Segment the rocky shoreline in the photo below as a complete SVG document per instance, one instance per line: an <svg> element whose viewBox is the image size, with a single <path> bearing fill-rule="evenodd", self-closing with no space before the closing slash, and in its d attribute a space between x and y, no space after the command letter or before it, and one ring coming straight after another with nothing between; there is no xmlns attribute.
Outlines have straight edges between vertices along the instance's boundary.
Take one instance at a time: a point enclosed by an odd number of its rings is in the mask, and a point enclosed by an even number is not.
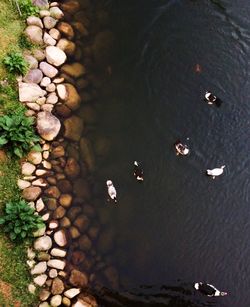
<svg viewBox="0 0 250 307"><path fill-rule="evenodd" d="M91 192L92 174L96 166L94 149L87 133L96 123L96 113L93 104L97 94L97 88L92 70L94 60L98 61L98 54L105 51L103 40L111 34L107 31L98 32L93 30L94 37L90 35L91 16L93 19L93 5L87 0L81 1L69 0L62 3L54 2L48 4L46 0L34 0L35 4L41 7L40 17L31 16L27 20L27 26L24 32L30 41L41 46L25 54L25 58L29 64L29 70L27 74L18 80L20 102L26 105L28 109L25 115L35 117L37 131L41 138L42 152L30 152L26 159L21 162L22 176L18 181L18 186L22 191L22 195L43 219L47 227L34 233L35 239L33 248L28 249L28 262L33 277L33 283L29 285L29 291L34 293L37 286L42 288L39 295L40 301L40 307L53 306L69 306L80 307L97 306L96 300L90 293L89 285L98 282L98 271L115 287L118 283L118 275L115 268L102 258L95 246L107 249L107 236L100 234L100 226L95 208L92 204ZM105 20L105 13L100 20Z"/></svg>

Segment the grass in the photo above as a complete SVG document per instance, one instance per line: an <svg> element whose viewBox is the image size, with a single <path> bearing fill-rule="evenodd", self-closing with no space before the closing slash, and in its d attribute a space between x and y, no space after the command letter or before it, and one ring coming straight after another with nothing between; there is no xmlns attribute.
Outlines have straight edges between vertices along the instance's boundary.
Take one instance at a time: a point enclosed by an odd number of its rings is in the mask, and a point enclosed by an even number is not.
<svg viewBox="0 0 250 307"><path fill-rule="evenodd" d="M0 227L0 306L4 306L9 307L14 306L31 307L37 305L37 296L29 293L27 287L31 280L30 274L26 262L26 243L15 245L11 243L8 237L2 232ZM23 32L25 25L19 16L15 6L10 0L0 0L0 64L0 115L14 112L23 107L18 100L17 86L14 75L8 73L2 61L8 53L14 51L22 53L24 48L33 48L23 36ZM17 179L20 174L20 167L18 161L13 159L6 162L0 162L0 212L7 201L20 198L20 192L17 186Z"/></svg>

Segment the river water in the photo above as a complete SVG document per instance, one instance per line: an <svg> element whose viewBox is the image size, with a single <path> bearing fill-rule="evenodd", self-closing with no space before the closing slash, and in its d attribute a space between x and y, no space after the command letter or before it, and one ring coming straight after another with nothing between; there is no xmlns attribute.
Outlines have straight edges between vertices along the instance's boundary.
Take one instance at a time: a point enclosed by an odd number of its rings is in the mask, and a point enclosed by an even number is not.
<svg viewBox="0 0 250 307"><path fill-rule="evenodd" d="M101 209L106 215L106 221L114 232L115 244L111 256L119 271L121 286L120 295L112 293L103 298L103 306L199 306L250 307L250 244L249 157L250 141L249 137L250 119L249 99L250 95L249 57L250 53L250 2L246 0L223 1L195 0L106 0L107 9L111 12L111 28L116 37L110 66L112 71L102 92L103 103L101 121L98 129L110 140L111 146L109 154L99 166L98 175L100 183L112 178L118 193L118 205L107 204ZM193 283L197 281L205 281L230 294L225 298L208 298L194 292ZM190 146L191 154L187 157L176 156L173 145L179 137ZM134 160L142 161L145 173L145 182L141 184L136 182L132 175ZM220 107L207 105L203 100L205 89L209 89L224 101ZM214 180L205 176L206 169L217 167L226 165L224 174Z"/></svg>

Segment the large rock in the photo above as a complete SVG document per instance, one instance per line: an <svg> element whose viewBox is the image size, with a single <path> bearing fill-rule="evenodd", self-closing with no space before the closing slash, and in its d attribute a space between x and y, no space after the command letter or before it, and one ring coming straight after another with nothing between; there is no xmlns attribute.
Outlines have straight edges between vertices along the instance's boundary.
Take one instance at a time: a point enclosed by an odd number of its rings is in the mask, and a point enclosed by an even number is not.
<svg viewBox="0 0 250 307"><path fill-rule="evenodd" d="M80 140L83 129L83 120L77 116L74 115L64 120L64 125L65 129L64 133L64 137L74 141L78 141Z"/></svg>
<svg viewBox="0 0 250 307"><path fill-rule="evenodd" d="M72 64L66 64L62 66L61 71L61 72L65 73L70 76L74 78L78 78L84 75L86 72L85 67L80 63L76 62Z"/></svg>
<svg viewBox="0 0 250 307"><path fill-rule="evenodd" d="M33 172L35 171L36 167L32 164L28 162L24 162L26 163L23 163L21 169L22 167L22 171L21 171L23 175L29 176L32 175Z"/></svg>
<svg viewBox="0 0 250 307"><path fill-rule="evenodd" d="M59 245L61 247L63 247L67 245L67 241L66 236L64 230L60 230L54 233L54 239L58 246Z"/></svg>
<svg viewBox="0 0 250 307"><path fill-rule="evenodd" d="M64 12L66 12L73 15L74 14L80 10L80 5L79 1L75 0L71 0L66 2L61 5Z"/></svg>
<svg viewBox="0 0 250 307"><path fill-rule="evenodd" d="M64 22L60 22L57 26L58 30L67 37L67 38L71 40L74 36L74 31L72 27L69 23Z"/></svg>
<svg viewBox="0 0 250 307"><path fill-rule="evenodd" d="M52 17L48 16L46 16L46 18L45 16L43 20L44 24L44 25L46 29L50 29L54 28L57 23L57 20Z"/></svg>
<svg viewBox="0 0 250 307"><path fill-rule="evenodd" d="M45 236L41 237L35 240L34 245L35 250L41 251L45 251L49 250L52 246L52 241L50 237L48 236Z"/></svg>
<svg viewBox="0 0 250 307"><path fill-rule="evenodd" d="M66 251L58 248L53 248L50 253L51 253L52 256L57 257L65 257L66 255Z"/></svg>
<svg viewBox="0 0 250 307"><path fill-rule="evenodd" d="M67 57L64 51L57 47L53 46L48 46L45 51L47 62L55 66L59 66L63 64L66 61Z"/></svg>
<svg viewBox="0 0 250 307"><path fill-rule="evenodd" d="M23 81L27 83L34 83L39 84L43 77L43 74L41 70L39 69L32 69L24 76Z"/></svg>
<svg viewBox="0 0 250 307"><path fill-rule="evenodd" d="M40 274L44 273L47 269L47 265L46 261L41 261L43 262L40 262L34 266L35 267L31 270L31 274L34 275Z"/></svg>
<svg viewBox="0 0 250 307"><path fill-rule="evenodd" d="M33 4L41 9L45 9L49 8L49 5L48 0L32 0L32 2Z"/></svg>
<svg viewBox="0 0 250 307"><path fill-rule="evenodd" d="M27 21L27 24L30 25L35 25L41 28L43 28L43 24L40 18L38 17L33 16L29 16L26 21Z"/></svg>
<svg viewBox="0 0 250 307"><path fill-rule="evenodd" d="M87 287L88 283L88 278L86 274L75 269L74 268L71 272L69 280L70 284L77 287Z"/></svg>
<svg viewBox="0 0 250 307"><path fill-rule="evenodd" d="M27 157L27 160L31 163L37 165L41 163L42 161L42 153L40 152L33 151L29 152L29 153Z"/></svg>
<svg viewBox="0 0 250 307"><path fill-rule="evenodd" d="M31 42L35 44L39 44L42 45L43 43L43 33L42 29L38 26L34 25L31 25L27 27L24 32Z"/></svg>
<svg viewBox="0 0 250 307"><path fill-rule="evenodd" d="M34 187L30 186L32 187L28 187L23 190L22 195L23 198L29 201L34 201L38 198L39 198L40 195L42 191L40 187Z"/></svg>
<svg viewBox="0 0 250 307"><path fill-rule="evenodd" d="M55 67L51 65L46 62L41 62L39 66L39 67L44 74L48 77L51 78L55 77L58 73L58 71Z"/></svg>
<svg viewBox="0 0 250 307"><path fill-rule="evenodd" d="M53 260L49 260L47 263L48 266L59 270L63 270L64 269L66 264L64 260L52 259Z"/></svg>
<svg viewBox="0 0 250 307"><path fill-rule="evenodd" d="M43 38L45 45L51 46L55 46L56 44L56 40L49 35L49 34L45 32Z"/></svg>
<svg viewBox="0 0 250 307"><path fill-rule="evenodd" d="M53 115L49 112L43 111L45 112L39 112L37 115L37 129L40 136L44 139L48 141L52 141L58 134L60 130L61 126L61 125L60 121Z"/></svg>
<svg viewBox="0 0 250 307"><path fill-rule="evenodd" d="M82 158L85 162L86 163L88 168L91 172L95 170L95 158L93 150L92 145L89 140L85 137L82 137L80 141L80 149L82 157Z"/></svg>
<svg viewBox="0 0 250 307"><path fill-rule="evenodd" d="M94 297L88 294L81 293L83 294L80 294L78 299L76 303L71 306L73 307L98 307L98 305Z"/></svg>
<svg viewBox="0 0 250 307"><path fill-rule="evenodd" d="M19 100L22 102L33 102L37 100L39 98L45 96L46 92L40 88L40 86L34 83L29 83L19 82Z"/></svg>
<svg viewBox="0 0 250 307"><path fill-rule="evenodd" d="M61 84L57 86L57 91L59 96L64 103L69 109L74 110L78 109L80 105L81 99L76 89L72 84L66 83L65 84Z"/></svg>
<svg viewBox="0 0 250 307"><path fill-rule="evenodd" d="M58 277L54 279L52 283L51 292L53 295L60 294L64 291L64 285L63 281L59 278Z"/></svg>
<svg viewBox="0 0 250 307"><path fill-rule="evenodd" d="M75 43L71 41L64 38L63 38L59 40L57 44L57 47L64 51L67 55L73 55L75 51L76 47Z"/></svg>
<svg viewBox="0 0 250 307"><path fill-rule="evenodd" d="M51 7L50 10L50 16L56 19L60 19L63 18L64 14L62 10L57 7Z"/></svg>
<svg viewBox="0 0 250 307"><path fill-rule="evenodd" d="M67 162L66 163L64 171L65 171L66 175L67 175L71 178L74 178L78 176L80 172L80 167L76 160L73 158L68 158Z"/></svg>

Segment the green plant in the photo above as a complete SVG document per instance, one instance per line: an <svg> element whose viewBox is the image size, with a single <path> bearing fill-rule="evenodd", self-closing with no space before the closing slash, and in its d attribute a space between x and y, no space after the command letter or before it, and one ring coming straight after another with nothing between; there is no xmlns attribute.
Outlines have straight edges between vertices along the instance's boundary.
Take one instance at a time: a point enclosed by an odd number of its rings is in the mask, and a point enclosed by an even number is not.
<svg viewBox="0 0 250 307"><path fill-rule="evenodd" d="M19 38L19 39L18 43L21 49L33 49L31 48L35 45L29 41L26 35L22 33Z"/></svg>
<svg viewBox="0 0 250 307"><path fill-rule="evenodd" d="M0 225L3 225L4 232L8 233L12 241L17 240L22 240L28 238L33 237L33 232L43 227L44 224L40 216L35 214L35 209L29 206L25 200L16 201L8 202L5 207L4 212L4 216L0 218Z"/></svg>
<svg viewBox="0 0 250 307"><path fill-rule="evenodd" d="M25 19L30 16L34 16L38 15L39 11L39 8L33 4L31 0L18 0L18 4L21 14L21 16Z"/></svg>
<svg viewBox="0 0 250 307"><path fill-rule="evenodd" d="M28 151L33 150L39 150L40 146L36 143L39 141L39 137L35 135L33 124L33 118L29 117L26 117L23 111L8 115L0 116L0 147L7 146L10 153L15 155L20 158L24 156Z"/></svg>
<svg viewBox="0 0 250 307"><path fill-rule="evenodd" d="M28 64L24 59L21 53L17 52L12 52L7 54L4 59L3 62L8 70L8 71L12 73L16 73L24 75L27 72L28 68Z"/></svg>

